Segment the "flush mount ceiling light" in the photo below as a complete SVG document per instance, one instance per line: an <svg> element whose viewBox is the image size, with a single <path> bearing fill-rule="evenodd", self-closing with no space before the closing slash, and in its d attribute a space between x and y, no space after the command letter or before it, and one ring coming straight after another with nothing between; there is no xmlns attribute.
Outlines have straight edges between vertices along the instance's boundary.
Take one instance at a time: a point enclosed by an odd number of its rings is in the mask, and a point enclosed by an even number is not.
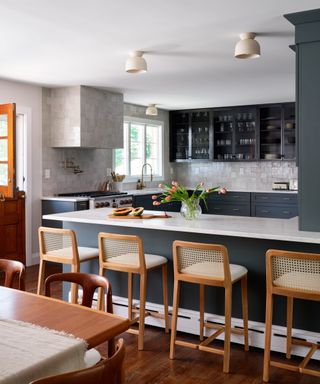
<svg viewBox="0 0 320 384"><path fill-rule="evenodd" d="M235 57L241 59L248 59L257 58L261 56L260 47L259 43L255 40L256 34L252 32L246 32L248 33L244 33L240 34L240 38L241 40L236 44L235 51Z"/></svg>
<svg viewBox="0 0 320 384"><path fill-rule="evenodd" d="M130 57L127 59L125 68L126 72L131 73L142 73L147 72L147 64L144 58L142 57L144 52L142 51L134 51L130 53Z"/></svg>
<svg viewBox="0 0 320 384"><path fill-rule="evenodd" d="M158 111L155 104L149 104L149 105L146 110L146 115L151 116L156 116L158 115Z"/></svg>

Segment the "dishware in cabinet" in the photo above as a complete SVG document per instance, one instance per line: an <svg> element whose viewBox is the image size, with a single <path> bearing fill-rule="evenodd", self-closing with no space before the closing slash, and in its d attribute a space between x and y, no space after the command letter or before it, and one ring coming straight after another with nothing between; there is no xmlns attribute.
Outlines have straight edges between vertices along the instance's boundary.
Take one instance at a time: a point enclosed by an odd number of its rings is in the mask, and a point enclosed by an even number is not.
<svg viewBox="0 0 320 384"><path fill-rule="evenodd" d="M191 159L196 160L208 160L212 159L212 130L210 126L210 113L208 110L192 111L191 114Z"/></svg>
<svg viewBox="0 0 320 384"><path fill-rule="evenodd" d="M296 156L295 107L295 103L284 103L280 104L261 106L259 108L260 140L260 144L259 148L260 152L260 159L265 160L294 160Z"/></svg>
<svg viewBox="0 0 320 384"><path fill-rule="evenodd" d="M257 134L257 126L256 122L257 114L257 107L247 106L249 107L240 107L236 109L234 113L235 125L235 156L236 160L256 160L257 156L256 150Z"/></svg>
<svg viewBox="0 0 320 384"><path fill-rule="evenodd" d="M215 109L213 116L214 142L214 160L233 160L234 158L234 120L234 116L233 109L220 109L222 110Z"/></svg>

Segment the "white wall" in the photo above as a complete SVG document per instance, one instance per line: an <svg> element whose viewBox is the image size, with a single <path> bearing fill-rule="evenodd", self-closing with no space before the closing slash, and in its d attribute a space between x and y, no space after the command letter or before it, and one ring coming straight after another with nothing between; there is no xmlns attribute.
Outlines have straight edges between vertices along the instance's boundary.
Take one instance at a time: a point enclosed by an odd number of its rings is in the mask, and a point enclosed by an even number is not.
<svg viewBox="0 0 320 384"><path fill-rule="evenodd" d="M28 121L27 131L28 149L30 149L28 154L29 166L29 174L27 174L27 179L29 184L26 199L26 213L27 217L26 226L27 237L26 260L27 266L37 262L38 248L37 229L41 222L41 206L42 184L41 170L42 156L42 88L38 86L10 81L0 80L0 104L11 103L16 103L17 108L17 112L26 113Z"/></svg>

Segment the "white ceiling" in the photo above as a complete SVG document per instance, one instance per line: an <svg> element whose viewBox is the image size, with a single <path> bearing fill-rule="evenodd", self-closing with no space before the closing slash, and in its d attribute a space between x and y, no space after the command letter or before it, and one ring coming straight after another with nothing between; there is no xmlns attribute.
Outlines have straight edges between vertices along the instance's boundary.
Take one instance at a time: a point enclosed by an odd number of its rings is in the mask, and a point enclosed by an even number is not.
<svg viewBox="0 0 320 384"><path fill-rule="evenodd" d="M294 72L295 54L287 47L294 42L294 27L284 18L283 14L311 9L320 8L320 0L179 0L22 0L0 0L0 21L1 44L0 77L50 86L79 85L97 86L123 93L125 101L143 105L154 103L165 109L217 106L294 100ZM253 60L241 60L233 58L234 48L240 32L257 32L263 57ZM149 70L146 74L127 74L124 69L126 58L131 50L144 50Z"/></svg>

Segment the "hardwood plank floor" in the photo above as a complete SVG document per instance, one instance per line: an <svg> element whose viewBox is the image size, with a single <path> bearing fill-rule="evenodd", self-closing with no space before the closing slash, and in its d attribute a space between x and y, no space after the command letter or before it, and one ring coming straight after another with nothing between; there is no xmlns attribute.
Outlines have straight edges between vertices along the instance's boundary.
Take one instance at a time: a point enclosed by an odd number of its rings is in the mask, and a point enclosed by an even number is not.
<svg viewBox="0 0 320 384"><path fill-rule="evenodd" d="M145 350L140 352L137 349L137 336L126 333L122 335L126 344L126 357L125 361L126 379L126 384L174 384L178 383L189 384L207 384L211 383L218 384L262 384L263 350L251 348L249 352L244 352L243 347L233 343L231 350L231 374L222 373L222 357L201 351L176 346L176 359L172 361L169 358L169 347L170 335L166 335L163 330L154 327L146 326L145 341ZM319 378L299 374L283 370L271 368L271 378L270 383L283 384L319 384ZM36 292L38 266L27 267L26 276L26 290ZM53 288L53 296L61 299L61 284ZM47 272L51 274L61 271L61 266L50 265ZM179 334L189 341L197 341L197 337L184 334ZM102 354L106 353L106 344L98 347ZM273 358L279 357L283 359L283 355L273 353ZM319 367L319 362L313 362L312 367ZM221 348L223 343L218 342Z"/></svg>

